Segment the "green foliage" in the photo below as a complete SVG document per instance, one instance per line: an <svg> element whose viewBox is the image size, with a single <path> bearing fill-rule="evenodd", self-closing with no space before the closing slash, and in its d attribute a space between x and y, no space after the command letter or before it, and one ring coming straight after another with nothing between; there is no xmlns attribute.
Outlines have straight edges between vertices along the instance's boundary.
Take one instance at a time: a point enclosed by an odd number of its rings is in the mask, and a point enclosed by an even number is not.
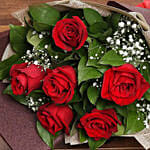
<svg viewBox="0 0 150 150"><path fill-rule="evenodd" d="M88 66L99 67L100 65L99 66L98 62L102 56L102 54L103 56L102 51L105 52L105 50L106 50L104 46L103 47L101 43L100 45L100 41L99 43L95 38L92 42L92 39L89 43L88 54L88 60L86 65ZM93 59L89 59L92 57L93 57Z"/></svg>
<svg viewBox="0 0 150 150"><path fill-rule="evenodd" d="M112 13L111 18L111 23L112 25L114 30L117 30L119 21L120 21L121 15L122 14L116 13Z"/></svg>
<svg viewBox="0 0 150 150"><path fill-rule="evenodd" d="M110 101L102 100L104 99L99 99L96 104L96 108L99 110L102 110L111 108L115 109L117 113L124 117L127 117L127 107L125 106L120 106Z"/></svg>
<svg viewBox="0 0 150 150"><path fill-rule="evenodd" d="M72 106L75 111L76 111L78 119L79 118L81 118L85 113L84 109L83 111L83 107L82 103L73 103Z"/></svg>
<svg viewBox="0 0 150 150"><path fill-rule="evenodd" d="M99 32L103 33L108 27L108 24L104 21L100 20L102 21L97 22L89 27L89 32L94 33L94 34Z"/></svg>
<svg viewBox="0 0 150 150"><path fill-rule="evenodd" d="M113 50L109 51L106 53L105 54L101 59L99 62L101 64L106 64L104 65L108 64L107 65L115 66L119 66L124 64L126 62L124 62L122 57Z"/></svg>
<svg viewBox="0 0 150 150"><path fill-rule="evenodd" d="M88 144L90 148L90 150L95 150L103 145L107 140L103 138L101 138L101 139L97 141L92 138L89 138L88 140Z"/></svg>
<svg viewBox="0 0 150 150"><path fill-rule="evenodd" d="M29 30L26 37L28 42L35 47L37 47L39 44L43 39L40 39L38 34L33 34L35 35L32 34L33 30Z"/></svg>
<svg viewBox="0 0 150 150"><path fill-rule="evenodd" d="M9 72L12 65L17 61L19 57L16 55L14 55L9 58L1 62L0 63L0 80L2 80L8 77L9 77Z"/></svg>
<svg viewBox="0 0 150 150"><path fill-rule="evenodd" d="M83 82L81 85L80 89L80 93L83 98L84 94L84 92L85 94L89 85L89 83L87 82Z"/></svg>
<svg viewBox="0 0 150 150"><path fill-rule="evenodd" d="M80 60L79 64L78 65L78 84L79 84L84 81L86 81L90 79L94 79L99 78L101 77L101 73L100 72L95 69L97 68L91 67L87 67L86 64L87 59L84 55Z"/></svg>
<svg viewBox="0 0 150 150"><path fill-rule="evenodd" d="M79 93L77 89L74 90L74 95L72 99L68 104L79 102L81 101L81 99Z"/></svg>
<svg viewBox="0 0 150 150"><path fill-rule="evenodd" d="M84 16L89 25L92 25L98 22L103 21L103 19L101 15L95 10L90 8L84 8L84 10L83 8Z"/></svg>
<svg viewBox="0 0 150 150"><path fill-rule="evenodd" d="M140 67L140 71L142 74L142 75L146 81L150 84L150 64L145 62L146 63L142 63ZM144 98L149 101L150 101L150 88L149 88L144 95ZM146 69L143 69L143 66L146 66Z"/></svg>
<svg viewBox="0 0 150 150"><path fill-rule="evenodd" d="M117 126L118 130L117 132L112 135L119 136L123 135L125 131L125 128L122 124L120 127L119 123Z"/></svg>
<svg viewBox="0 0 150 150"><path fill-rule="evenodd" d="M90 86L87 91L87 95L90 102L91 102L94 106L100 94L100 92L98 88L91 86Z"/></svg>
<svg viewBox="0 0 150 150"><path fill-rule="evenodd" d="M132 134L140 131L145 128L144 121L143 123L144 119L144 116L141 112L137 113L137 110L136 105L137 104L133 103L127 106L127 119L125 125L126 123L126 129L125 133L128 134ZM140 116L140 120L138 120L139 114Z"/></svg>
<svg viewBox="0 0 150 150"><path fill-rule="evenodd" d="M43 25L42 26L43 31L45 29L47 30L48 25L50 26L54 26L56 23L60 18L60 12L54 8L50 6L47 4L42 4L38 5L34 5L29 7L29 12L32 18L33 18L33 22L35 21L37 25L38 22L38 27L39 29L39 25ZM46 26L46 28L43 28L43 26ZM35 28L35 23L34 26Z"/></svg>
<svg viewBox="0 0 150 150"><path fill-rule="evenodd" d="M14 99L18 102L24 105L27 105L26 96L24 95L14 95L12 89L11 90L11 85L6 86L8 87L3 91L3 94L7 94L11 96L12 98L13 96L13 100Z"/></svg>
<svg viewBox="0 0 150 150"><path fill-rule="evenodd" d="M10 43L13 50L20 56L22 56L29 47L29 45L26 40L26 36L28 31L28 28L27 27L12 25L10 25Z"/></svg>
<svg viewBox="0 0 150 150"><path fill-rule="evenodd" d="M83 129L79 129L79 138L81 143L85 142L87 140L87 136L84 130Z"/></svg>
<svg viewBox="0 0 150 150"><path fill-rule="evenodd" d="M42 140L52 149L54 149L54 145L53 142L55 137L53 136L55 135L53 135L47 131L47 130L43 128L39 121L38 120L36 125L38 133Z"/></svg>

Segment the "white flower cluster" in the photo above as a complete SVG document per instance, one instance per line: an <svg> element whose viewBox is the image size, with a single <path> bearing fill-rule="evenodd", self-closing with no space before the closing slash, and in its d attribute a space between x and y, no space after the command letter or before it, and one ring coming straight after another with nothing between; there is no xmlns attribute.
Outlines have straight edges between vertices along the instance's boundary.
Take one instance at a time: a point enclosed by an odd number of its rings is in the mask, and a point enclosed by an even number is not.
<svg viewBox="0 0 150 150"><path fill-rule="evenodd" d="M140 26L132 20L125 16L123 16L118 24L118 30L114 33L112 37L107 37L107 43L109 43L108 49L112 49L114 50L122 56L124 61L126 61L126 63L131 63L135 66L137 66L142 62L146 62L150 63L150 53L148 49L148 47L143 35L142 34Z"/></svg>
<svg viewBox="0 0 150 150"><path fill-rule="evenodd" d="M34 48L31 50L27 50L26 53L22 58L24 61L30 64L32 63L33 64L43 66L44 69L46 70L46 69L51 67L51 59L49 57L48 53L46 49L40 49L38 50ZM49 46L47 45L45 45L45 48Z"/></svg>
<svg viewBox="0 0 150 150"><path fill-rule="evenodd" d="M145 124L146 128L149 128L150 126L150 104L146 103L145 103L144 99L140 99L144 102L142 104L138 103L136 105L138 111L136 112L139 114L140 111L145 117L146 115L144 122L144 126ZM136 119L140 120L142 118L140 117L144 118L141 116L139 115L140 116Z"/></svg>
<svg viewBox="0 0 150 150"><path fill-rule="evenodd" d="M97 79L93 82L92 86L94 87L101 88L102 86L102 81L101 81L98 79Z"/></svg>
<svg viewBox="0 0 150 150"><path fill-rule="evenodd" d="M44 97L36 99L30 96L26 96L26 100L28 105L28 109L29 108L33 111L35 112L38 111L39 106L43 105L49 100L45 97Z"/></svg>

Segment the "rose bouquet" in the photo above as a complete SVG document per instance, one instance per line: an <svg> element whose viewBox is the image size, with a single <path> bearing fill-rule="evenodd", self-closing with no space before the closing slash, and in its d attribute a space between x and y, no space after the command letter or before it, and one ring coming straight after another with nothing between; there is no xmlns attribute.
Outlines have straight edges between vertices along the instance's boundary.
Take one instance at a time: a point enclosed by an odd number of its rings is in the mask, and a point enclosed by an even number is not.
<svg viewBox="0 0 150 150"><path fill-rule="evenodd" d="M117 136L139 132L145 128L149 128L150 114L150 55L149 46L145 39L140 25L132 18L119 13L113 12L107 16L102 16L97 10L90 8L76 9L60 11L46 4L39 4L41 5L30 6L28 12L29 19L24 18L26 26L20 26L10 25L10 44L15 54L0 63L0 79L2 80L7 78L10 82L9 86L4 90L4 94L9 94L17 101L22 104L27 106L37 114L37 130L40 136L46 144L53 149L53 142L57 136L63 132L69 136L76 132L81 143L88 142L90 149L95 149L103 144L112 136Z"/></svg>

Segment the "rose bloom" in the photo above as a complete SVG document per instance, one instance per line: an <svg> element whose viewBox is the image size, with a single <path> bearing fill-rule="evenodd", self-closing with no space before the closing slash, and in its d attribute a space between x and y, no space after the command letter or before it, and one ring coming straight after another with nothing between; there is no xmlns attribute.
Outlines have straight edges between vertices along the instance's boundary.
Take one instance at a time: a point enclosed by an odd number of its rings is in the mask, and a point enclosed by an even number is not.
<svg viewBox="0 0 150 150"><path fill-rule="evenodd" d="M143 2L137 5L137 7L140 7L150 9L150 0L144 0Z"/></svg>
<svg viewBox="0 0 150 150"><path fill-rule="evenodd" d="M143 95L150 87L150 85L143 77L133 65L129 64L124 64L124 65L117 67L112 67L112 68L107 70L104 74L104 76L101 94L102 98L112 101L121 106L126 105L133 103L136 99L141 99Z"/></svg>
<svg viewBox="0 0 150 150"><path fill-rule="evenodd" d="M41 79L42 81L45 75L45 72L41 70L43 70L44 69L40 66L32 64L30 65L26 64L28 63L23 63L21 64L15 64L11 67L10 71L11 81L11 86L13 93L13 94L17 95L21 95L25 93L28 94L33 90L40 88L41 84Z"/></svg>
<svg viewBox="0 0 150 150"><path fill-rule="evenodd" d="M54 104L47 103L47 104L40 106L37 113L37 117L43 127L52 134L55 135L55 133L63 129L65 129L65 133L68 134L69 134L69 126L73 118L73 113L71 109L67 105L63 106L58 105Z"/></svg>
<svg viewBox="0 0 150 150"><path fill-rule="evenodd" d="M53 38L56 45L57 46L64 50L69 51L71 51L73 47L74 48L77 50L81 48L84 44L88 36L88 33L85 25L81 19L77 16L73 16L73 18L69 18L63 19L57 22L53 30L52 35Z"/></svg>
<svg viewBox="0 0 150 150"><path fill-rule="evenodd" d="M43 85L43 89L46 95L51 97L51 100L58 104L68 103L68 102L72 100L74 93L74 89L76 85L76 73L72 66L63 66L62 67L58 67L52 70L48 69L47 71L47 75L44 79Z"/></svg>
<svg viewBox="0 0 150 150"><path fill-rule="evenodd" d="M94 138L96 140L100 140L102 138L109 139L111 137L112 133L114 133L118 131L117 126L117 124L120 124L121 126L121 122L118 119L115 111L113 110L115 109L109 109L101 110L93 109L91 113L88 113L83 116L80 120L80 123L78 124L78 128L83 128L86 132L88 136Z"/></svg>

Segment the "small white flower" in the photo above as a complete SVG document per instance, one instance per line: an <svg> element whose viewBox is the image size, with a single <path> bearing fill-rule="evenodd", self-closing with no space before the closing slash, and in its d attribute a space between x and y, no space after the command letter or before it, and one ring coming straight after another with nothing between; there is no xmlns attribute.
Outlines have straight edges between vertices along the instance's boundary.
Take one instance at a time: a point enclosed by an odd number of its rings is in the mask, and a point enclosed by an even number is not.
<svg viewBox="0 0 150 150"><path fill-rule="evenodd" d="M143 69L146 69L146 66L143 66Z"/></svg>
<svg viewBox="0 0 150 150"><path fill-rule="evenodd" d="M32 35L34 35L38 32L34 31L33 30Z"/></svg>
<svg viewBox="0 0 150 150"><path fill-rule="evenodd" d="M121 50L119 50L119 54L122 55L123 55L124 52Z"/></svg>
<svg viewBox="0 0 150 150"><path fill-rule="evenodd" d="M116 45L120 45L120 40L118 38L116 41Z"/></svg>
<svg viewBox="0 0 150 150"><path fill-rule="evenodd" d="M123 45L122 49L127 49L127 46L125 45Z"/></svg>
<svg viewBox="0 0 150 150"><path fill-rule="evenodd" d="M108 43L110 43L112 39L111 37L107 37L106 39Z"/></svg>
<svg viewBox="0 0 150 150"><path fill-rule="evenodd" d="M90 56L90 59L93 60L95 58L92 56Z"/></svg>
<svg viewBox="0 0 150 150"><path fill-rule="evenodd" d="M31 52L32 51L28 50L27 49L26 54L30 54Z"/></svg>
<svg viewBox="0 0 150 150"><path fill-rule="evenodd" d="M98 82L94 82L93 85L93 87L96 87L97 83Z"/></svg>
<svg viewBox="0 0 150 150"><path fill-rule="evenodd" d="M42 39L43 38L43 34L39 34L39 38Z"/></svg>
<svg viewBox="0 0 150 150"><path fill-rule="evenodd" d="M55 59L58 59L58 56L56 54Z"/></svg>
<svg viewBox="0 0 150 150"><path fill-rule="evenodd" d="M138 28L137 27L136 23L135 25L134 23L131 27L134 29Z"/></svg>
<svg viewBox="0 0 150 150"><path fill-rule="evenodd" d="M119 22L118 26L119 24L119 27L123 28L125 25L125 23L123 22Z"/></svg>
<svg viewBox="0 0 150 150"><path fill-rule="evenodd" d="M33 62L35 63L33 64L38 65L39 62L37 60Z"/></svg>
<svg viewBox="0 0 150 150"><path fill-rule="evenodd" d="M131 21L127 21L127 26L130 26L131 25Z"/></svg>
<svg viewBox="0 0 150 150"><path fill-rule="evenodd" d="M48 47L47 43L44 47L46 50Z"/></svg>

